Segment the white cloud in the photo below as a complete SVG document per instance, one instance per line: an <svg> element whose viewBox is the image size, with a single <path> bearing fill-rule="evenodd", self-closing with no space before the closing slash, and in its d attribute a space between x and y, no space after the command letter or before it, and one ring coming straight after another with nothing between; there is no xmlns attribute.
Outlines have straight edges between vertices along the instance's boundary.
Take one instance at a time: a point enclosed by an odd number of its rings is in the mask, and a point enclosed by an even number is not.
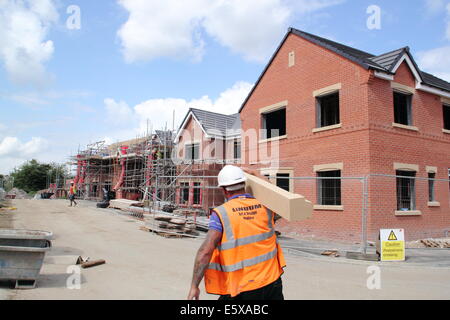
<svg viewBox="0 0 450 320"><path fill-rule="evenodd" d="M121 123L125 124L130 121L132 121L134 116L133 111L126 102L122 101L117 102L110 98L104 100L105 107L107 111L108 116L107 120L115 124L121 124Z"/></svg>
<svg viewBox="0 0 450 320"><path fill-rule="evenodd" d="M9 98L9 99L18 103L33 107L47 105L50 103L46 100L34 95L24 94L14 94L7 97Z"/></svg>
<svg viewBox="0 0 450 320"><path fill-rule="evenodd" d="M19 166L23 163L37 156L45 155L49 145L48 141L42 138L38 137L32 137L28 142L23 142L16 137L7 136L0 141L0 173L5 174L9 173L12 169Z"/></svg>
<svg viewBox="0 0 450 320"><path fill-rule="evenodd" d="M450 55L450 46L443 47L437 48L430 50L417 53L418 59L418 63L421 68L425 71L429 72L438 77L450 82L450 59L448 58Z"/></svg>
<svg viewBox="0 0 450 320"><path fill-rule="evenodd" d="M59 91L51 90L47 91L43 90L37 91L21 92L13 94L0 94L0 98L5 98L12 101L25 105L33 109L38 109L48 105L55 104L58 100L58 103L67 103L68 100L74 100L78 101L92 95L92 93L87 91L77 90L69 90Z"/></svg>
<svg viewBox="0 0 450 320"><path fill-rule="evenodd" d="M229 114L237 112L253 85L246 82L238 82L230 88L222 92L217 99L213 100L207 95L194 99L188 100L180 98L171 98L151 99L138 104L131 109L124 101L118 102L109 98L105 100L105 107L108 112L108 118L114 116L117 112L128 118L129 122L123 121L121 122L133 130L123 130L121 138L118 133L114 134L114 138L118 139L122 139L132 138L147 131L147 121L148 119L149 130L154 129L163 129L166 127L171 130L174 124L176 130L177 129L187 112L189 108L196 108L220 113ZM117 141L108 135L108 141ZM173 125L173 114L175 110L175 122Z"/></svg>
<svg viewBox="0 0 450 320"><path fill-rule="evenodd" d="M233 51L243 55L247 60L264 61L269 53L280 40L281 36L286 30L289 19L292 13L292 9L279 0L231 0L229 1L215 1L211 9L205 18L204 25L207 32L218 41L221 45L229 48Z"/></svg>
<svg viewBox="0 0 450 320"><path fill-rule="evenodd" d="M173 112L175 109L175 129L177 129L189 108L196 108L226 114L231 114L237 112L244 100L247 96L253 85L245 82L237 82L233 87L222 92L216 100L212 100L209 96L206 95L199 98L190 100L169 98L163 99L154 99L146 101L134 107L135 112L140 120L140 124L139 128L140 132L145 132L147 125L146 119L149 119L154 129L168 128L171 129L173 125Z"/></svg>
<svg viewBox="0 0 450 320"><path fill-rule="evenodd" d="M121 40L126 61L130 62L148 60L163 56L178 57L190 57L196 60L200 59L203 54L203 42L198 34L199 23L204 9L205 0L193 0L189 1L169 0L162 1L158 0L119 0L119 4L121 5L130 13L128 21L118 30L118 35Z"/></svg>
<svg viewBox="0 0 450 320"><path fill-rule="evenodd" d="M130 13L127 21L118 32L118 36L121 42L124 55L127 62L147 61L160 57L190 58L199 61L204 53L205 33L233 52L241 54L248 60L263 61L269 56L280 40L281 35L286 32L288 26L294 14L305 15L327 7L341 3L346 0L192 0L188 1L170 0L163 1L155 0L117 0Z"/></svg>
<svg viewBox="0 0 450 320"><path fill-rule="evenodd" d="M52 57L54 50L54 46L52 41L46 39L50 26L58 21L58 15L53 0L12 0L8 1L4 0L0 2L0 58L11 80L16 83L21 84L32 84L41 86L51 78L45 69L44 64Z"/></svg>
<svg viewBox="0 0 450 320"><path fill-rule="evenodd" d="M299 12L300 14L311 13L328 7L338 5L343 3L347 0L291 0L287 2L296 9L295 10Z"/></svg>
<svg viewBox="0 0 450 320"><path fill-rule="evenodd" d="M4 157L8 157L21 158L35 155L45 150L48 146L48 142L44 139L39 137L35 137L31 138L28 142L23 143L16 137L5 137L0 143L0 156Z"/></svg>
<svg viewBox="0 0 450 320"><path fill-rule="evenodd" d="M443 0L425 0L425 6L428 12L432 14L435 14L440 12L444 9L445 5L445 1Z"/></svg>
<svg viewBox="0 0 450 320"><path fill-rule="evenodd" d="M232 113L236 113L245 99L249 93L253 86L252 84L246 82L240 81L233 85L232 88L226 90L220 94L218 99L214 103L212 109L217 112L229 114Z"/></svg>

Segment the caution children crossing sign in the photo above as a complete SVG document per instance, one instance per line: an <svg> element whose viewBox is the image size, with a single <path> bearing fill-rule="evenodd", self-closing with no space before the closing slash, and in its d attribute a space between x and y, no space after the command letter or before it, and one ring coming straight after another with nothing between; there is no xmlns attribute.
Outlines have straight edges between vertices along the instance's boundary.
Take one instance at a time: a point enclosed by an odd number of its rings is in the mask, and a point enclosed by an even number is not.
<svg viewBox="0 0 450 320"><path fill-rule="evenodd" d="M380 229L381 253L381 261L405 261L405 248L404 233L404 229Z"/></svg>

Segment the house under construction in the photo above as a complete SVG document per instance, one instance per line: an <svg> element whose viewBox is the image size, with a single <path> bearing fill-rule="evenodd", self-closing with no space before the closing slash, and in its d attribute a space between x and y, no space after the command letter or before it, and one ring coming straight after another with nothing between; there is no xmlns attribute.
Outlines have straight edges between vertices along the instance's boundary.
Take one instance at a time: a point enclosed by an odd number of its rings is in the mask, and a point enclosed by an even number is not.
<svg viewBox="0 0 450 320"><path fill-rule="evenodd" d="M144 200L156 195L155 182L156 176L173 176L176 170L170 155L173 149L173 131L156 131L154 134L144 137L118 143L107 146L104 141L89 144L85 150L79 151L77 155L71 158L72 164L76 166L76 174L73 182L77 187L79 197L83 199L96 200L102 199L107 192L113 192L116 198L134 200ZM159 177L158 182L163 182Z"/></svg>
<svg viewBox="0 0 450 320"><path fill-rule="evenodd" d="M71 157L71 164L76 167L76 173L73 181L77 187L79 198L87 200L101 200L107 195L116 199L138 200L150 205L157 210L166 204L185 211L207 214L210 210L223 202L224 198L217 186L217 174L223 166L225 161L219 158L209 159L202 159L196 156L187 156L180 152L175 133L172 131L156 130L153 134L143 137L108 145L103 141L98 142L88 145L85 150L80 150L76 156Z"/></svg>

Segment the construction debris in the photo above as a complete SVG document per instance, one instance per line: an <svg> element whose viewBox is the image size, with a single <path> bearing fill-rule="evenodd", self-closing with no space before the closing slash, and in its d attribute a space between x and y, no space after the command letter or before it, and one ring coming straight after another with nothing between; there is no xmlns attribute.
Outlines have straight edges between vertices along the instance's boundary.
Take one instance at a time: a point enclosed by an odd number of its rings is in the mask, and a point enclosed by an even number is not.
<svg viewBox="0 0 450 320"><path fill-rule="evenodd" d="M13 188L6 194L6 198L13 199L30 199L31 197L23 190L17 188Z"/></svg>
<svg viewBox="0 0 450 320"><path fill-rule="evenodd" d="M116 199L114 200L110 200L109 205L109 207L119 209L123 209L121 210L127 209L131 206L141 203L138 201L136 201L124 199Z"/></svg>
<svg viewBox="0 0 450 320"><path fill-rule="evenodd" d="M81 267L85 269L86 268L88 268L104 264L107 262L104 260L95 260L93 261L85 262L81 264Z"/></svg>
<svg viewBox="0 0 450 320"><path fill-rule="evenodd" d="M77 265L81 265L82 269L89 268L96 266L101 265L106 263L106 261L102 259L100 260L96 260L92 261L88 260L90 259L89 257L85 259L80 256L79 256L76 263Z"/></svg>
<svg viewBox="0 0 450 320"><path fill-rule="evenodd" d="M419 241L426 247L431 248L450 248L450 240L436 239L423 239Z"/></svg>
<svg viewBox="0 0 450 320"><path fill-rule="evenodd" d="M336 250L327 250L323 252L322 251L321 255L330 256L339 257L340 255L338 251Z"/></svg>
<svg viewBox="0 0 450 320"><path fill-rule="evenodd" d="M168 213L160 212L153 215L144 215L145 227L148 231L151 231L161 235L172 234L191 236L199 236L200 234L197 230L197 224L195 221Z"/></svg>

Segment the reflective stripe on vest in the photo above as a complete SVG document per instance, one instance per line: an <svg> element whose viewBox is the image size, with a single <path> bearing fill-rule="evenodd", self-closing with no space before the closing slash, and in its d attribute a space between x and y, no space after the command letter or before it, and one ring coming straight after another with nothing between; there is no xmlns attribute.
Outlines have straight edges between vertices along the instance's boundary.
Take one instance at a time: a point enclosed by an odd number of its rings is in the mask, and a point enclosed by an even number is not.
<svg viewBox="0 0 450 320"><path fill-rule="evenodd" d="M234 240L234 235L231 227L231 223L228 216L226 209L222 206L221 206L216 209L222 214L223 228L224 229L227 239L230 240Z"/></svg>
<svg viewBox="0 0 450 320"><path fill-rule="evenodd" d="M272 211L266 208L268 216L268 226L270 231L265 233L246 237L238 239L235 239L231 226L227 211L222 205L216 209L221 213L223 221L223 227L227 238L227 242L223 243L218 246L218 250L220 251L235 248L239 246L253 243L265 240L270 238L274 235L275 231L272 224L273 215Z"/></svg>
<svg viewBox="0 0 450 320"><path fill-rule="evenodd" d="M263 255L248 259L239 262L235 264L226 266L218 264L219 263L210 263L209 268L215 270L225 272L233 272L244 268L245 267L249 267L268 260L274 258L277 254L277 249L276 247L273 251Z"/></svg>

